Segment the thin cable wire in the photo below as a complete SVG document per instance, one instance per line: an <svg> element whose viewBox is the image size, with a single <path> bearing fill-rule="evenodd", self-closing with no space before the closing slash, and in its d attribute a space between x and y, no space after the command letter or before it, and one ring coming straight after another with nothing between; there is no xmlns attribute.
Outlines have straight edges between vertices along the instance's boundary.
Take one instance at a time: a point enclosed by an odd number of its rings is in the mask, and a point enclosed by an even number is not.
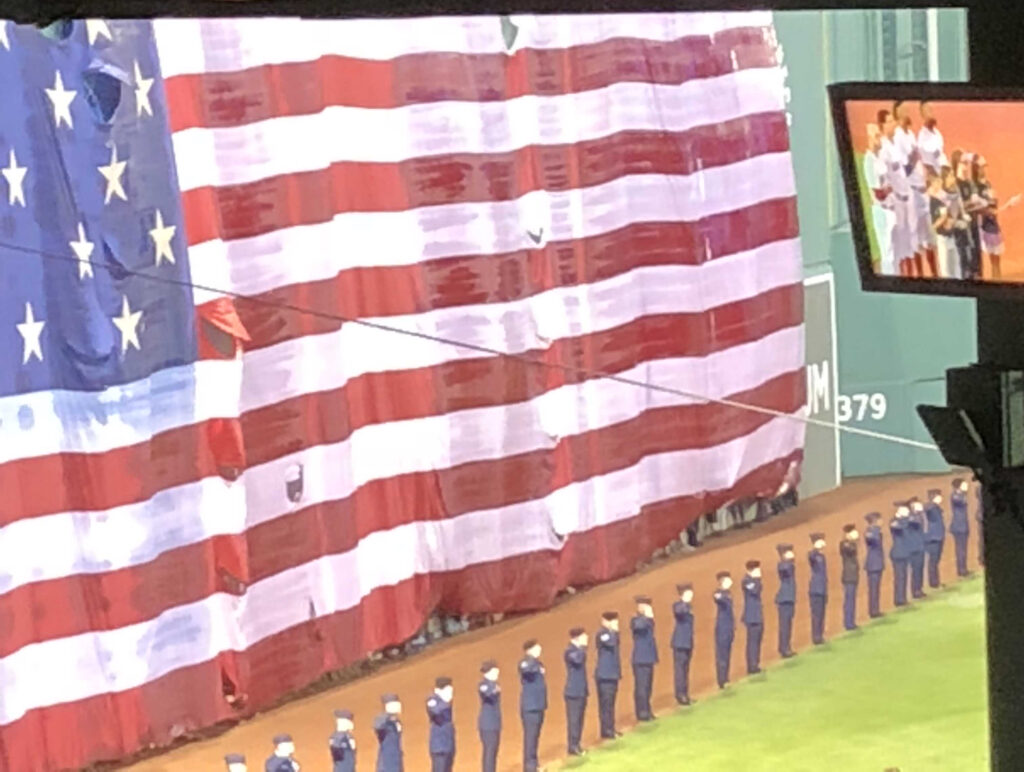
<svg viewBox="0 0 1024 772"><path fill-rule="evenodd" d="M711 397L675 388L633 379L607 372L541 360L522 354L510 353L475 344L342 315L244 295L224 289L120 268L117 272L168 285L201 290L229 297L242 302L343 323L355 324L385 332L403 335L515 360L536 366L541 366L591 378L601 378L644 389L775 417L802 422L809 425L915 448L937 451L937 446L916 440L793 414L724 398ZM14 251L77 265L81 262L76 258L0 241L0 247ZM91 262L92 267L112 272L109 266Z"/></svg>

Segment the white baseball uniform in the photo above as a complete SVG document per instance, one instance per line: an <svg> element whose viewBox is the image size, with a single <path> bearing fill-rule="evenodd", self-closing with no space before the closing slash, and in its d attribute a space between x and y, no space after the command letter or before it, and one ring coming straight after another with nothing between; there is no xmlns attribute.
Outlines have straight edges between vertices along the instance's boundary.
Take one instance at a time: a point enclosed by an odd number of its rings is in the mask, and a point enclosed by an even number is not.
<svg viewBox="0 0 1024 772"><path fill-rule="evenodd" d="M874 191L883 188L888 184L885 164L877 154L869 150L864 156L864 175L871 194L871 208L872 224L880 253L880 262L878 270L879 275L896 275L897 273L893 249L893 232L896 222L895 207L895 195L892 191L881 201L875 196Z"/></svg>
<svg viewBox="0 0 1024 772"><path fill-rule="evenodd" d="M924 125L918 133L917 143L922 163L932 168L937 174L943 166L948 166L949 162L944 152L944 139L937 126L931 129Z"/></svg>
<svg viewBox="0 0 1024 772"><path fill-rule="evenodd" d="M880 155L886 170L886 180L893 191L895 222L892 239L894 256L897 266L901 260L913 257L915 252L915 242L914 213L912 197L913 192L906 171L907 160L892 141L883 137Z"/></svg>
<svg viewBox="0 0 1024 772"><path fill-rule="evenodd" d="M915 252L919 249L927 249L935 246L935 237L930 214L923 163L918 159L907 177L912 190L911 231L911 244ZM900 153L908 161L917 148L917 139L912 131L899 127L894 134L894 141Z"/></svg>

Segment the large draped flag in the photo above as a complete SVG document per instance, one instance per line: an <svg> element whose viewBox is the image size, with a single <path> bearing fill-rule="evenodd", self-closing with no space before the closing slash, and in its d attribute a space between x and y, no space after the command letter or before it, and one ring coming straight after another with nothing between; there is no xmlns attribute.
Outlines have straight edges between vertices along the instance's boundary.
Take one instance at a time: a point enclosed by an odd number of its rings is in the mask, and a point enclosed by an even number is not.
<svg viewBox="0 0 1024 772"><path fill-rule="evenodd" d="M456 613L541 609L564 587L622 576L699 516L730 501L775 490L802 449L804 396L801 259L782 76L770 13L707 13L351 21L256 20L75 21L40 29L0 22L0 743L0 769L47 772L118 757L265 706L289 691L414 634L437 607ZM769 409L753 413L716 402L724 398ZM652 391L621 379L668 387Z"/></svg>

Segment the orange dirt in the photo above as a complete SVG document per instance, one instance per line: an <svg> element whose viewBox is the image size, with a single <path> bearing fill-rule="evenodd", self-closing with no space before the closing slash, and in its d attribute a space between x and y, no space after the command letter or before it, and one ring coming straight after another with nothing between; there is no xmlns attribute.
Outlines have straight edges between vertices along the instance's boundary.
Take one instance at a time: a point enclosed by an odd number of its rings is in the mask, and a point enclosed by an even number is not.
<svg viewBox="0 0 1024 772"><path fill-rule="evenodd" d="M764 570L765 626L763 662L778 660L776 617L773 600L777 585L775 544L793 542L797 554L798 593L793 645L800 651L810 645L810 624L807 596L809 533L820 530L826 534L830 589L826 628L827 638L842 633L840 567L837 544L844 524L853 521L863 532L864 514L877 509L887 521L894 501L938 487L948 494L950 477L905 476L856 480L759 525L710 538L701 549L657 564L642 573L581 593L554 609L449 639L405 661L388 666L371 676L258 716L213 739L193 743L129 767L134 772L172 772L185 769L221 770L225 752L241 752L247 755L250 770L262 770L276 732L290 732L296 741L296 757L305 772L328 772L331 768L326 742L333 728L332 710L346 706L355 712L360 769L372 770L376 760L376 745L371 728L372 717L379 711L379 694L396 691L403 700L406 770L429 770L424 702L437 675L453 676L456 688L455 709L458 748L455 769L460 772L480 770L480 747L476 731L478 666L485 658L497 659L502 669L504 723L499 768L508 772L521 769L521 746L516 669L523 640L534 636L542 642L548 673L549 705L541 741L541 758L550 764L565 753L565 716L561 693L564 675L562 656L569 628L581 624L594 634L602 611L614 609L629 620L634 595L644 593L654 598L661 663L655 671L654 712L667 713L676 708L672 695L671 653L668 644L672 624L669 610L678 581L695 582L696 647L691 670L691 692L697 699L715 689L712 639L714 575L720 570L730 570L738 580L748 559L760 559ZM623 649L624 675L617 704L619 728L632 727L632 681L629 663L630 643L626 632ZM738 621L731 672L734 682L743 677L745 632ZM599 743L595 694L587 707L584 746ZM882 586L883 611L892 607L891 567L887 566ZM943 580L955 581L951 538L943 558ZM977 547L971 494L970 566L975 569ZM857 619L866 620L866 581L862 576Z"/></svg>

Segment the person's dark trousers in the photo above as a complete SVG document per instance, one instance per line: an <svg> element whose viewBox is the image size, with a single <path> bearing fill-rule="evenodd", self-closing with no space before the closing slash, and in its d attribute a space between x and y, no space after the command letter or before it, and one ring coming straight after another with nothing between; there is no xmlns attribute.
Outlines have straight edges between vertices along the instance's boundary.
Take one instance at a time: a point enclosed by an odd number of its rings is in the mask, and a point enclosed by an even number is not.
<svg viewBox="0 0 1024 772"><path fill-rule="evenodd" d="M541 731L544 720L544 711L527 711L521 713L523 728L523 772L538 772L538 748Z"/></svg>
<svg viewBox="0 0 1024 772"><path fill-rule="evenodd" d="M599 712L600 736L605 739L612 739L616 737L615 720L615 706L619 682L611 680L598 680L597 685Z"/></svg>
<svg viewBox="0 0 1024 772"><path fill-rule="evenodd" d="M910 560L910 581L912 597L917 598L924 597L923 588L924 580L925 558L925 553L923 552L912 554Z"/></svg>
<svg viewBox="0 0 1024 772"><path fill-rule="evenodd" d="M966 576L968 572L967 565L968 534L953 534L956 560L957 572L958 576L962 577Z"/></svg>
<svg viewBox="0 0 1024 772"><path fill-rule="evenodd" d="M867 572L868 584L868 611L871 618L881 617L880 602L882 572Z"/></svg>
<svg viewBox="0 0 1024 772"><path fill-rule="evenodd" d="M778 648L780 656L785 656L792 653L791 641L792 639L792 629L795 612L795 603L778 603L777 606L779 622L778 635L779 633Z"/></svg>
<svg viewBox="0 0 1024 772"><path fill-rule="evenodd" d="M852 630L856 628L856 602L858 585L855 583L846 583L843 585L844 593L843 613L844 619L844 628L847 630Z"/></svg>
<svg viewBox="0 0 1024 772"><path fill-rule="evenodd" d="M824 628L826 601L826 596L822 595L809 595L810 602L812 637L813 644L821 644L824 640Z"/></svg>
<svg viewBox="0 0 1024 772"><path fill-rule="evenodd" d="M894 560L892 562L894 581L894 605L899 606L904 606L907 602L907 594L908 564L906 560Z"/></svg>
<svg viewBox="0 0 1024 772"><path fill-rule="evenodd" d="M940 587L940 565L942 553L942 542L934 542L926 544L928 582L929 586L934 589Z"/></svg>
<svg viewBox="0 0 1024 772"><path fill-rule="evenodd" d="M746 662L748 675L757 673L761 670L759 666L763 634L763 624L752 624L747 626L746 655Z"/></svg>
<svg viewBox="0 0 1024 772"><path fill-rule="evenodd" d="M479 730L480 737L482 748L482 757L481 766L482 772L497 772L497 759L500 742L501 729L497 730Z"/></svg>
<svg viewBox="0 0 1024 772"><path fill-rule="evenodd" d="M570 754L581 750L581 741L587 698L565 698L567 721L567 749Z"/></svg>
<svg viewBox="0 0 1024 772"><path fill-rule="evenodd" d="M431 753L431 768L432 772L452 772L454 763L454 753Z"/></svg>
<svg viewBox="0 0 1024 772"><path fill-rule="evenodd" d="M635 714L638 721L648 720L652 717L651 706L651 697L653 685L653 665L633 665Z"/></svg>
<svg viewBox="0 0 1024 772"><path fill-rule="evenodd" d="M692 653L691 649L673 649L674 665L674 689L677 702L685 702L689 700L689 670Z"/></svg>
<svg viewBox="0 0 1024 772"><path fill-rule="evenodd" d="M723 688L728 683L730 666L732 641L723 642L721 641L716 641L716 677L719 688Z"/></svg>

